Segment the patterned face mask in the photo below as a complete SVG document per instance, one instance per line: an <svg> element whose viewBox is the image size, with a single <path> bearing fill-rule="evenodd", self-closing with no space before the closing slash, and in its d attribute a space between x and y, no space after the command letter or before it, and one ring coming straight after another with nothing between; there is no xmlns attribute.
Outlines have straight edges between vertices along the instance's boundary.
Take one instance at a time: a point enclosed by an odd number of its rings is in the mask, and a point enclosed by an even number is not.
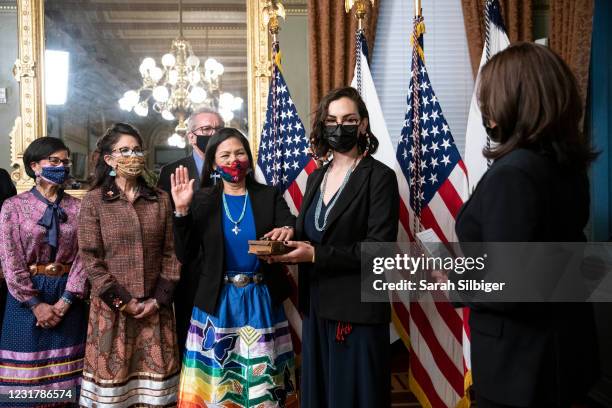
<svg viewBox="0 0 612 408"><path fill-rule="evenodd" d="M67 177L69 173L69 168L62 166L43 166L40 174L39 175L45 180L49 182L57 185L61 185L65 182Z"/></svg>
<svg viewBox="0 0 612 408"><path fill-rule="evenodd" d="M131 157L120 157L116 159L117 164L116 170L118 175L127 178L135 178L141 175L144 169L145 161L144 157L133 156Z"/></svg>
<svg viewBox="0 0 612 408"><path fill-rule="evenodd" d="M217 166L217 171L223 179L229 182L237 183L243 181L250 169L250 164L248 160L242 161L236 160L228 166Z"/></svg>

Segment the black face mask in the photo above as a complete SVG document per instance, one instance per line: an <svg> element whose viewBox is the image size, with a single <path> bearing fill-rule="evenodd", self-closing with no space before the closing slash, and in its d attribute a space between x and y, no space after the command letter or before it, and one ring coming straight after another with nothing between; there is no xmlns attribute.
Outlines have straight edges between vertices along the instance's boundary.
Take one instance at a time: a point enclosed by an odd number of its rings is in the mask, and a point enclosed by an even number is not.
<svg viewBox="0 0 612 408"><path fill-rule="evenodd" d="M200 151L204 153L207 145L212 136L197 136L196 139L196 145Z"/></svg>
<svg viewBox="0 0 612 408"><path fill-rule="evenodd" d="M357 139L358 125L338 125L334 126L325 126L324 133L324 137L327 141L333 150L340 153L344 153L350 151L357 143Z"/></svg>

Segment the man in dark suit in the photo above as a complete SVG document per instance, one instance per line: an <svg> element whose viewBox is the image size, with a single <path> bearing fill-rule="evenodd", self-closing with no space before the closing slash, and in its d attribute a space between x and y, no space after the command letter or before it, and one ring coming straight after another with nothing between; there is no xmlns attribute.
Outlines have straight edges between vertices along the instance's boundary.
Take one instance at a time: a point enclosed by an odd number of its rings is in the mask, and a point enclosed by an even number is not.
<svg viewBox="0 0 612 408"><path fill-rule="evenodd" d="M193 152L186 157L170 163L162 167L158 183L158 187L171 194L170 176L181 165L187 168L190 180L195 178L194 189L199 190L201 183L201 176L204 163L205 151L208 141L216 131L224 126L224 121L217 111L207 108L201 108L192 113L187 121L188 130L187 136ZM185 348L185 343L189 326L197 282L191 281L185 277L198 277L200 273L188 273L201 266L201 255L198 256L182 266L181 278L175 290L174 302L176 321L177 339L181 357Z"/></svg>
<svg viewBox="0 0 612 408"><path fill-rule="evenodd" d="M192 113L187 121L188 130L187 135L188 141L192 148L192 153L186 157L167 164L161 169L158 187L162 189L170 194L170 175L181 165L187 168L189 173L189 177L195 179L194 188L199 189L201 181L200 178L203 168L205 149L209 139L216 131L224 126L224 122L219 113L209 108L201 108Z"/></svg>

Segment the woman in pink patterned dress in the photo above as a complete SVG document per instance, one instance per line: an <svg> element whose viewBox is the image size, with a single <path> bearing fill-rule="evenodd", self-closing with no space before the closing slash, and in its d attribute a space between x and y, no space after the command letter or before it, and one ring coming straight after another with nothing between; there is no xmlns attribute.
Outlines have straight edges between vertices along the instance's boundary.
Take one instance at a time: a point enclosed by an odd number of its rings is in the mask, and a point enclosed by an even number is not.
<svg viewBox="0 0 612 408"><path fill-rule="evenodd" d="M11 390L72 390L71 399L76 401L82 371L88 307L82 301L86 291L86 277L78 257L77 230L80 201L64 192L62 186L69 172L69 150L59 138L42 137L30 144L24 153L24 163L27 174L36 180L36 186L30 190L5 200L0 213L0 258L8 290L0 339L0 394L6 395Z"/></svg>

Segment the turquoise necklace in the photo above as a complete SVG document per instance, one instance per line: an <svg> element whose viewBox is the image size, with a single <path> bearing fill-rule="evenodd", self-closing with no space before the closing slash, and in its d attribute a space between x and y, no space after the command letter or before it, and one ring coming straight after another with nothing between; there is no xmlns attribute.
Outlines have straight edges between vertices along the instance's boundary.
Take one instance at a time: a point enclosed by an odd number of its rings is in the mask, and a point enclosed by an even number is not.
<svg viewBox="0 0 612 408"><path fill-rule="evenodd" d="M246 190L245 198L244 201L242 211L237 221L232 218L232 217L226 201L226 195L224 192L222 196L223 201L224 209L226 216L234 225L232 231L236 236L242 230L237 226L243 219L245 215L246 211L246 207L249 195L248 194L248 190Z"/></svg>
<svg viewBox="0 0 612 408"><path fill-rule="evenodd" d="M322 184L321 184L319 200L318 200L315 212L315 227L317 231L322 232L326 229L327 225L327 220L332 208L333 208L346 185L347 185L348 181L358 162L358 159L356 158L353 164L346 173L344 177L343 181L340 187L332 200L327 207L322 226L319 225L321 212L322 210L323 200L325 193L328 175L333 165L333 161L330 165L324 176Z"/></svg>

